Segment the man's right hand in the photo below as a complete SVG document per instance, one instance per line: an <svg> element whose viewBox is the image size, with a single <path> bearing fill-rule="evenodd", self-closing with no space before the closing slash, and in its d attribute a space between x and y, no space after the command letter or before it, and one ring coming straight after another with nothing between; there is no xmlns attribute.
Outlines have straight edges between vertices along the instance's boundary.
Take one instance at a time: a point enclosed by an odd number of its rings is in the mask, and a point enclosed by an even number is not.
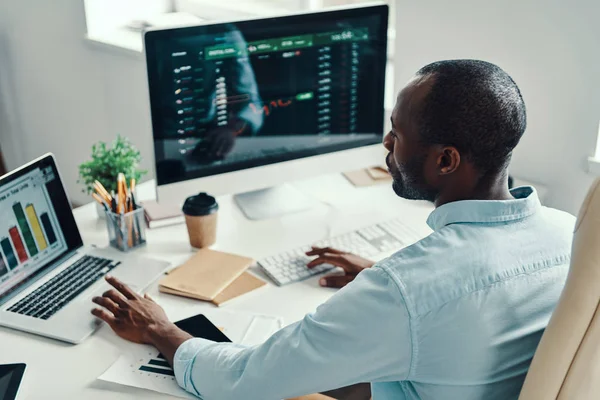
<svg viewBox="0 0 600 400"><path fill-rule="evenodd" d="M325 264L329 264L340 267L344 270L344 275L331 274L321 278L319 282L321 286L340 288L351 282L362 270L374 266L375 262L363 258L356 255L331 248L321 248L313 246L311 250L306 253L307 256L318 256L308 264L308 268L313 268L319 265Z"/></svg>

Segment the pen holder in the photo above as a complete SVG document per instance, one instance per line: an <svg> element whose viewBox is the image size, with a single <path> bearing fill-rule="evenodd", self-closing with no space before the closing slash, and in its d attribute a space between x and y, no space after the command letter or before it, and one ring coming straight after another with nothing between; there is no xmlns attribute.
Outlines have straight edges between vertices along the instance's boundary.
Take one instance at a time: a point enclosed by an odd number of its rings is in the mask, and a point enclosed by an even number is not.
<svg viewBox="0 0 600 400"><path fill-rule="evenodd" d="M133 211L123 214L119 214L106 210L106 219L109 241L111 246L125 252L132 250L146 243L144 210L141 207Z"/></svg>

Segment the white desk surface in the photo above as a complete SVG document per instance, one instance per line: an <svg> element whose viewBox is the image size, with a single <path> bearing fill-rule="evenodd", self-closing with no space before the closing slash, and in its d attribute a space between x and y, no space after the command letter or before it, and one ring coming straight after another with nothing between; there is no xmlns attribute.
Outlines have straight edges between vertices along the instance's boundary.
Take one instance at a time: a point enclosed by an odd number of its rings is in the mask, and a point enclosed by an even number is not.
<svg viewBox="0 0 600 400"><path fill-rule="evenodd" d="M270 220L256 221L247 220L235 204L231 196L218 197L220 208L216 249L259 258L394 217L402 216L408 224L425 236L429 231L425 221L433 206L422 202L411 202L398 198L388 184L356 189L340 174L324 176L294 183L297 188L313 196L321 202L311 210ZM107 326L103 326L82 344L72 345L38 336L0 327L0 364L23 362L28 364L19 399L149 399L170 398L157 393L104 382L96 380L118 357L121 349L126 343L114 335ZM334 294L336 290L318 287L318 277L282 287L276 287L253 266L253 271L269 282L267 286L224 304L225 309L281 316L287 325L300 319ZM192 255L192 250L189 245L186 228L186 224L147 230L147 246L136 251L143 255L170 261L174 267ZM85 245L107 246L105 221L98 219L94 204L88 204L74 211ZM213 305L202 302L159 293L155 281L147 291L165 308L172 321L200 313ZM154 198L154 182L139 185L138 195L142 200Z"/></svg>

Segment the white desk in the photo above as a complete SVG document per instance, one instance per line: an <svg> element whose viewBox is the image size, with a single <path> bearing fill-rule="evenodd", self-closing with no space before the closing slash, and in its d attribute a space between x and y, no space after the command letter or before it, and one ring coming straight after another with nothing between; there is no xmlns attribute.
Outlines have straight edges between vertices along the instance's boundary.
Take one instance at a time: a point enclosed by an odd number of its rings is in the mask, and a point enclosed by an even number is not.
<svg viewBox="0 0 600 400"><path fill-rule="evenodd" d="M295 183L295 186L321 201L318 206L308 211L275 219L255 222L247 220L235 205L230 195L218 199L220 207L217 249L259 258L347 231L397 216L403 216L407 223L424 235L430 231L424 223L433 206L420 202L410 202L397 198L388 184L366 188L354 188L342 175L329 175ZM124 342L113 334L107 326L103 326L91 337L83 343L75 346L33 335L0 327L0 363L25 362L27 367L20 399L133 399L137 398L156 399L169 397L152 392L106 383L96 379L117 359ZM226 309L282 316L287 324L297 321L331 296L336 290L319 287L317 277L280 288L272 284L227 303L222 307ZM175 266L192 255L185 225L176 225L147 231L147 246L138 250L139 254L169 261ZM200 313L215 306L197 301L159 293L155 281L148 291L165 309L172 321ZM108 245L105 222L98 219L93 203L76 209L75 215L85 244ZM140 185L138 196L143 200L153 197L153 183ZM254 271L268 281L255 267Z"/></svg>

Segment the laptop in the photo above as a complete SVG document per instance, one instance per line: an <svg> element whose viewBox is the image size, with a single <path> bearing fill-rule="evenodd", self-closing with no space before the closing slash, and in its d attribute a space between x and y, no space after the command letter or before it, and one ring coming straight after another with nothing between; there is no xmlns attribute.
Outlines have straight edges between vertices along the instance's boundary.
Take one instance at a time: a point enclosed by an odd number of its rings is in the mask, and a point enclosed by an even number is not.
<svg viewBox="0 0 600 400"><path fill-rule="evenodd" d="M100 295L111 287L102 279L108 272L140 292L161 275L170 265L166 262L143 258L111 248L97 248L84 246L72 212L69 200L53 155L47 154L0 178L0 325L72 343L80 343L100 326L101 321L90 314L90 310L96 305L91 302L92 297Z"/></svg>

